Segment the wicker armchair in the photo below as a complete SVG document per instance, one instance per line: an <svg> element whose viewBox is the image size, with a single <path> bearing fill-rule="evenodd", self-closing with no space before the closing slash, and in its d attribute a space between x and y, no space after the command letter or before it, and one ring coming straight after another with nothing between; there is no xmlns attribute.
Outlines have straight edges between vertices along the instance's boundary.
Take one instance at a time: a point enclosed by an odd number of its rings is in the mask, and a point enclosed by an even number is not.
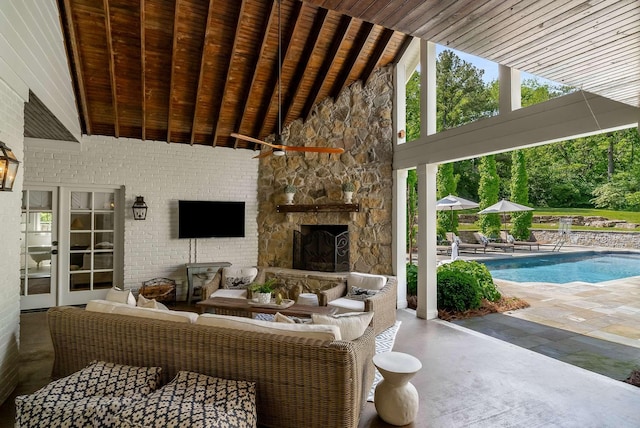
<svg viewBox="0 0 640 428"><path fill-rule="evenodd" d="M222 280L222 267L216 273L211 281L205 284L201 287L202 291L202 299L205 300L209 298L214 292L220 289L220 285ZM264 269L258 268L258 273L256 277L253 282L258 283L264 282L265 278L265 274ZM247 297L251 297L251 291L247 289Z"/></svg>
<svg viewBox="0 0 640 428"><path fill-rule="evenodd" d="M364 300L364 312L374 311L374 316L371 323L376 335L395 324L396 319L397 299L397 279L388 275L386 284L374 295ZM319 298L319 304L326 307L330 302L346 296L348 290L347 283L343 282L330 289L320 291L318 294Z"/></svg>
<svg viewBox="0 0 640 428"><path fill-rule="evenodd" d="M176 284L175 280L168 278L155 278L148 281L144 281L138 293L148 299L154 299L159 302L166 302L175 305L176 301Z"/></svg>

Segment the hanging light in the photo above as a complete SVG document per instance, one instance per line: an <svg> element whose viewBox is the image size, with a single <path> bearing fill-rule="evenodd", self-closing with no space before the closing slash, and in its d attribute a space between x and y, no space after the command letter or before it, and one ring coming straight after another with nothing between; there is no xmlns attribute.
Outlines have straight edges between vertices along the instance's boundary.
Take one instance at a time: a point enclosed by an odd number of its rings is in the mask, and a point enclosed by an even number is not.
<svg viewBox="0 0 640 428"><path fill-rule="evenodd" d="M148 208L148 207L144 200L144 196L136 196L136 199L132 207L134 219L137 220L145 220Z"/></svg>
<svg viewBox="0 0 640 428"><path fill-rule="evenodd" d="M13 153L11 149L7 147L5 143L0 142L0 191L12 191L17 173L19 162Z"/></svg>

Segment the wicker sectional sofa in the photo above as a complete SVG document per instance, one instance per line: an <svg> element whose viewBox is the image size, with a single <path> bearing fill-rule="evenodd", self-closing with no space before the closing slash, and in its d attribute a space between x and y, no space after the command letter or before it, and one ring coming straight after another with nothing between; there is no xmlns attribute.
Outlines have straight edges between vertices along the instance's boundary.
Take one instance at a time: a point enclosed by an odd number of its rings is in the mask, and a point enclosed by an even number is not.
<svg viewBox="0 0 640 428"><path fill-rule="evenodd" d="M352 341L335 340L331 341L296 337L275 333L262 333L165 320L143 318L119 314L94 312L72 307L57 307L49 309L48 318L55 356L52 377L56 379L69 375L87 366L94 359L135 366L158 366L162 368L162 380L166 383L182 370L233 380L244 380L256 383L256 402L259 426L290 428L309 427L356 427L374 376L374 369L371 361L375 351L375 336L372 328L368 327L360 338Z"/></svg>

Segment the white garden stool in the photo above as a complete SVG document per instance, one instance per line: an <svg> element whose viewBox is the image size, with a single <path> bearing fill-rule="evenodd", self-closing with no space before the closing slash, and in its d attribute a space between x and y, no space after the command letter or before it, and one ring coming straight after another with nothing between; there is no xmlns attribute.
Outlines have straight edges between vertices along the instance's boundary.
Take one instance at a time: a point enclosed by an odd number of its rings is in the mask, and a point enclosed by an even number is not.
<svg viewBox="0 0 640 428"><path fill-rule="evenodd" d="M373 356L373 363L384 378L376 387L374 397L374 402L377 413L387 423L398 426L409 424L416 418L419 406L419 398L417 390L409 381L422 367L421 362L413 356L399 352L384 352Z"/></svg>

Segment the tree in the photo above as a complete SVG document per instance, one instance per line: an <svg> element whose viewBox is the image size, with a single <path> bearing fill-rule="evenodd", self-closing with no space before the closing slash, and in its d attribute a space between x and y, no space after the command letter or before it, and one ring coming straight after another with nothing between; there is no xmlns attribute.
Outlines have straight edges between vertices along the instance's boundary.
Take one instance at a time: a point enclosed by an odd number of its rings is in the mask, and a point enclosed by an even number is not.
<svg viewBox="0 0 640 428"><path fill-rule="evenodd" d="M453 163L439 165L437 175L437 198L440 199L456 192L457 181L454 172ZM437 224L438 230L446 232L449 231L457 233L458 221L458 214L452 211L439 211L437 214Z"/></svg>
<svg viewBox="0 0 640 428"><path fill-rule="evenodd" d="M407 249L409 256L409 264L413 264L413 249L415 248L416 242L418 214L417 187L417 175L416 170L409 170L407 177Z"/></svg>
<svg viewBox="0 0 640 428"><path fill-rule="evenodd" d="M480 159L479 171L480 175L480 181L478 193L480 199L479 203L480 209L484 209L498 202L500 183L497 173L496 164L494 155L489 155ZM500 228L500 219L498 214L487 214L479 216L478 224L483 234L488 237L495 237L499 236Z"/></svg>
<svg viewBox="0 0 640 428"><path fill-rule="evenodd" d="M529 205L528 186L528 179L526 167L526 160L524 150L514 150L512 154L511 179L511 200L516 203L523 205ZM528 240L530 236L530 228L532 224L533 213L529 211L511 213L511 218L512 222L511 233L517 240Z"/></svg>

